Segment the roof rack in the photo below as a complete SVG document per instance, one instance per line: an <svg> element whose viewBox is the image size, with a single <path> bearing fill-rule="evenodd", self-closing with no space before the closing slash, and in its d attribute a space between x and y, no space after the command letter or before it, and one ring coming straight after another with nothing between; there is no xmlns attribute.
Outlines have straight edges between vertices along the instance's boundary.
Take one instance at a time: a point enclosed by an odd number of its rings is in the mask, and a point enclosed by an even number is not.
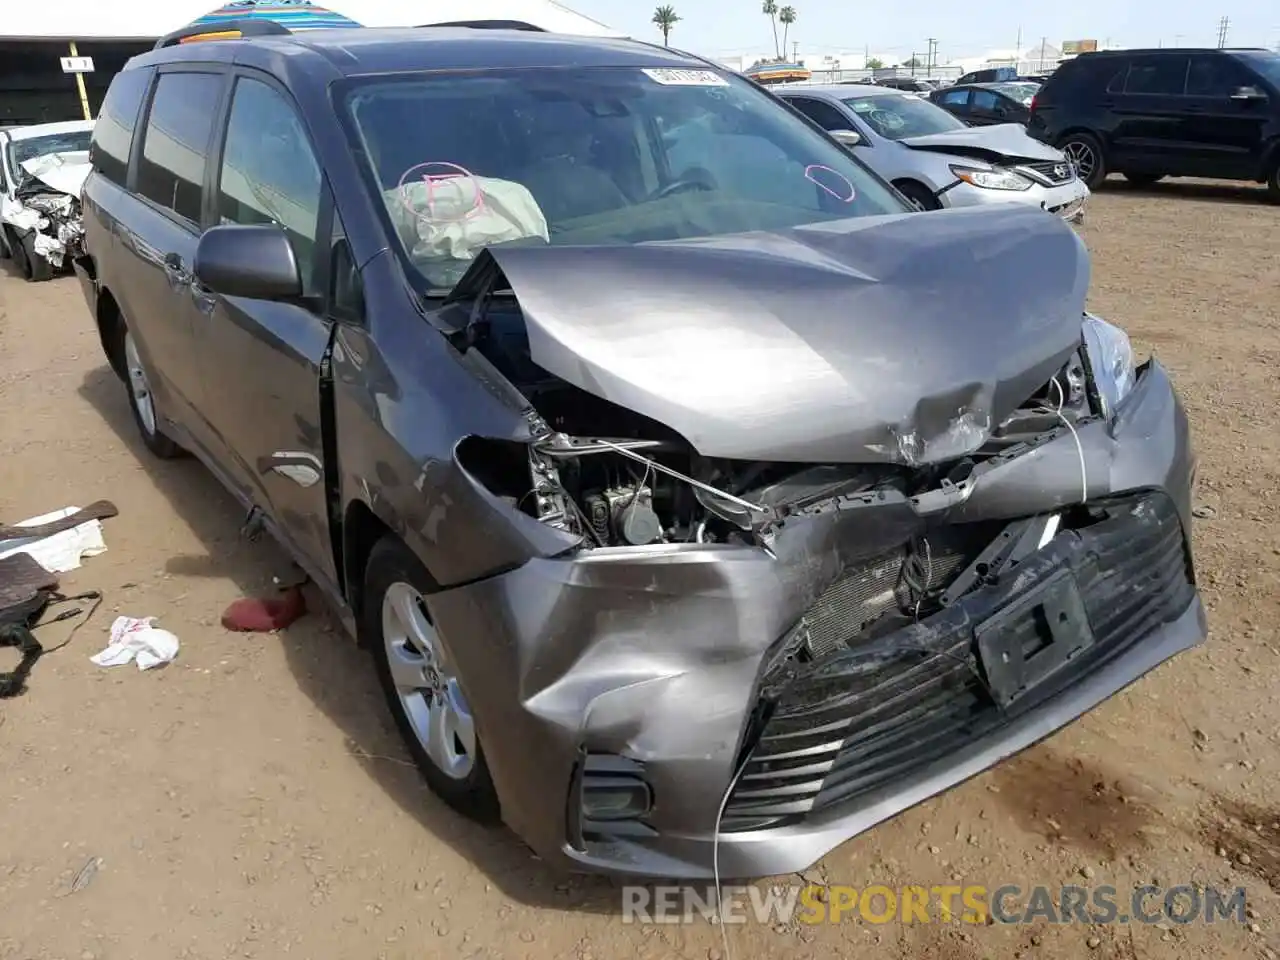
<svg viewBox="0 0 1280 960"><path fill-rule="evenodd" d="M539 32L547 32L542 28L524 21L510 20L471 20L469 21L456 21L439 23L421 24L419 28L461 27L479 29L506 29Z"/></svg>
<svg viewBox="0 0 1280 960"><path fill-rule="evenodd" d="M273 20L248 18L238 18L215 23L194 23L161 37L154 46L156 50L184 43L205 40L237 39L244 37L269 36L284 36L293 34L288 28Z"/></svg>

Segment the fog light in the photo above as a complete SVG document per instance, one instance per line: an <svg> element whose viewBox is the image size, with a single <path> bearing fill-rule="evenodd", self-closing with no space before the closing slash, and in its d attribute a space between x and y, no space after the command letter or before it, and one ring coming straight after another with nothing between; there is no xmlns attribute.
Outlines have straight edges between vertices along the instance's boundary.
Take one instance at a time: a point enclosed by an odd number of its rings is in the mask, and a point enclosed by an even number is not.
<svg viewBox="0 0 1280 960"><path fill-rule="evenodd" d="M613 821L637 819L647 814L652 807L652 795L649 786L641 780L626 777L592 778L583 783L582 808L583 819L589 821Z"/></svg>

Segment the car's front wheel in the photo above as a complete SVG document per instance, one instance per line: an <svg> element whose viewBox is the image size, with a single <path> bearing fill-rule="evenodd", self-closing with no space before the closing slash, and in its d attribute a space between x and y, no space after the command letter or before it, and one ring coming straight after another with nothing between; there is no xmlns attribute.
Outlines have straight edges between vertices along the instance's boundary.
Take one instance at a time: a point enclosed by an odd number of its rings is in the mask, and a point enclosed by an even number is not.
<svg viewBox="0 0 1280 960"><path fill-rule="evenodd" d="M1058 147L1074 165L1080 179L1091 189L1096 188L1105 178L1107 173L1103 147L1098 138L1084 131L1077 131L1067 135L1059 142Z"/></svg>
<svg viewBox="0 0 1280 960"><path fill-rule="evenodd" d="M160 419L151 385L151 377L141 357L136 339L122 320L120 326L120 355L124 361L125 382L134 421L145 445L151 453L162 459L172 459L183 454L183 448L164 433L160 425Z"/></svg>
<svg viewBox="0 0 1280 960"><path fill-rule="evenodd" d="M30 231L21 239L22 267L25 278L30 282L43 282L51 279L55 270L48 260L37 252L35 248L36 232Z"/></svg>
<svg viewBox="0 0 1280 960"><path fill-rule="evenodd" d="M432 579L420 562L399 540L388 536L374 546L366 567L361 630L373 653L386 699L408 750L432 790L450 806L471 818L490 823L498 817L500 807L485 758L478 729L446 642L434 622L426 600L432 589Z"/></svg>
<svg viewBox="0 0 1280 960"><path fill-rule="evenodd" d="M922 184L912 180L895 181L895 186L898 190L917 211L928 211L941 209L941 204L930 190Z"/></svg>

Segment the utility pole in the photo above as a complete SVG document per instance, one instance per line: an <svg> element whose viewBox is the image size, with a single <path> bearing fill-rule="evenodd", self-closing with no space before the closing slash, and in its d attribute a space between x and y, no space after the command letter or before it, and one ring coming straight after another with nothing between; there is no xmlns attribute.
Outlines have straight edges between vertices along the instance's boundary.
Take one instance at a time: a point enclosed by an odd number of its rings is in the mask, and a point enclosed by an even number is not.
<svg viewBox="0 0 1280 960"><path fill-rule="evenodd" d="M913 51L911 55L910 64L911 76L914 77L916 68L917 67L918 57L917 53Z"/></svg>
<svg viewBox="0 0 1280 960"><path fill-rule="evenodd" d="M1016 51L1015 59L1019 62L1021 61L1022 28L1020 25L1017 32Z"/></svg>
<svg viewBox="0 0 1280 960"><path fill-rule="evenodd" d="M937 43L937 38L927 38L928 48L926 59L927 76L932 76L934 71Z"/></svg>
<svg viewBox="0 0 1280 960"><path fill-rule="evenodd" d="M1229 17L1224 16L1220 18L1218 28L1218 40L1217 45L1220 49L1226 46L1227 39L1230 22Z"/></svg>

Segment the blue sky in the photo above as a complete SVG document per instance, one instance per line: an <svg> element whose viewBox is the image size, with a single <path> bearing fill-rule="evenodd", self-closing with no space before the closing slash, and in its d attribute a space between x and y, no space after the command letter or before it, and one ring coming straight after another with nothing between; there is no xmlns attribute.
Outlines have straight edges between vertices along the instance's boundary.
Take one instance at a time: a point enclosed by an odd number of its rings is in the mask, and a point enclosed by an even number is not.
<svg viewBox="0 0 1280 960"><path fill-rule="evenodd" d="M1222 7L1185 0L1081 0L1061 4L996 2L972 3L942 0L912 0L906 3L877 0L789 0L799 16L789 35L805 51L816 53L870 50L906 58L913 51L925 52L927 36L939 38L939 62L955 57L980 55L992 48L1014 48L1021 27L1023 48L1030 49L1044 36L1054 45L1070 39L1108 40L1128 46L1215 46L1219 17L1230 17L1228 45L1273 47L1280 42L1280 5L1274 0L1232 0ZM682 20L672 34L672 43L706 55L770 51L773 41L768 19L760 11L760 0L662 0L674 6ZM567 5L638 38L661 38L650 22L657 0L565 0Z"/></svg>

